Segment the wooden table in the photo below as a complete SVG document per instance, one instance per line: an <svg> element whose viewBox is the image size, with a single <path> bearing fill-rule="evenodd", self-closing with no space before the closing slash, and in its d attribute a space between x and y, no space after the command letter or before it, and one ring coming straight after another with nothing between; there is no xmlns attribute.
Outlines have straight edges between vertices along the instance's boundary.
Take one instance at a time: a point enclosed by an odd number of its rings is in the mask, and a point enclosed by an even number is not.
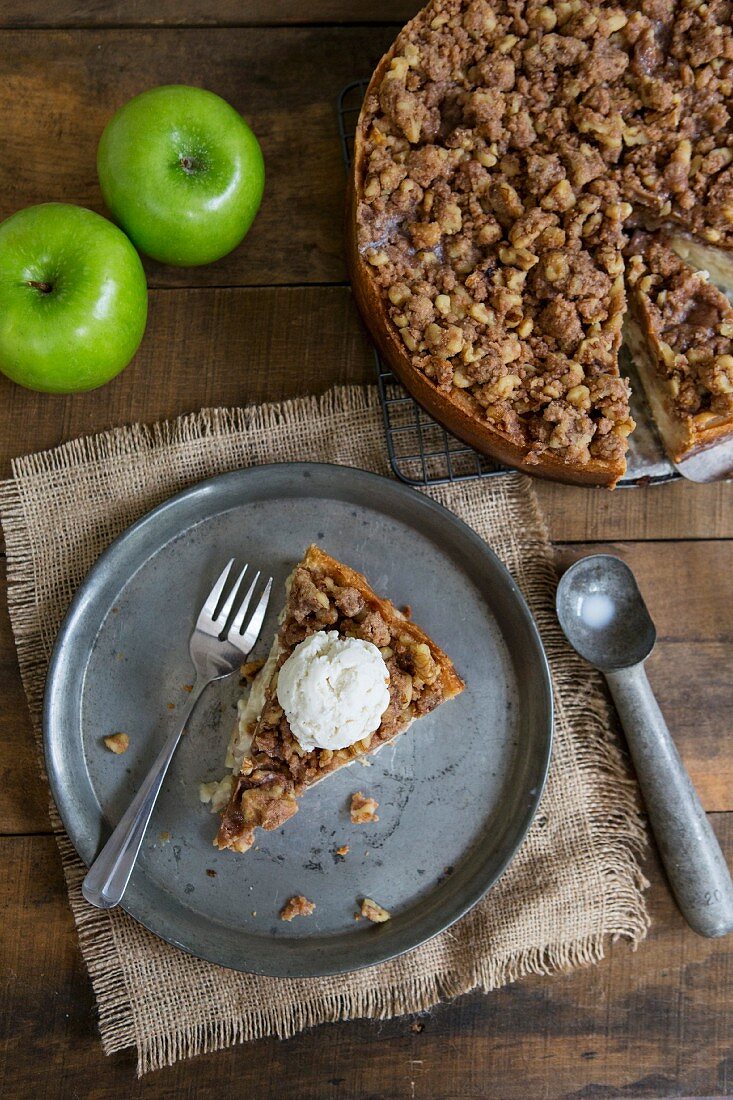
<svg viewBox="0 0 733 1100"><path fill-rule="evenodd" d="M7 476L11 457L124 422L155 420L212 405L234 405L324 390L333 383L372 380L372 358L345 281L342 241L343 176L335 112L336 93L349 81L368 74L400 24L418 8L414 0L227 0L53 0L1 0L0 5L0 219L31 203L61 199L103 209L95 170L95 143L114 109L147 86L176 82L204 85L233 102L251 122L264 147L268 177L264 206L244 245L221 263L190 271L147 265L151 291L149 328L135 361L123 375L98 392L74 398L31 394L0 378L0 476ZM3 594L0 615L0 880L1 1008L5 1043L0 1060L0 1094L9 1098L241 1096L349 1100L729 1095L733 1081L730 1015L733 941L703 941L688 930L674 907L653 853L647 861L652 931L636 954L619 942L600 966L568 975L530 979L488 996L468 995L421 1018L326 1026L285 1042L265 1040L189 1061L136 1082L132 1052L105 1059L98 1038L91 987L82 963L46 812ZM649 666L650 678L722 843L733 853L733 759L730 740L733 629L732 487L676 485L611 493L537 484L551 532L564 559L607 547L631 563L658 627L660 640Z"/></svg>

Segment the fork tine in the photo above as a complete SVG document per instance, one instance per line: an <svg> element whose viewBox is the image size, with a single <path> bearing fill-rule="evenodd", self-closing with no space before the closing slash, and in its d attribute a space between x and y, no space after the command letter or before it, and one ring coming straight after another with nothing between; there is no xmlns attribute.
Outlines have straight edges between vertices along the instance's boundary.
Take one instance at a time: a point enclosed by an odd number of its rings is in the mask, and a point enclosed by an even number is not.
<svg viewBox="0 0 733 1100"><path fill-rule="evenodd" d="M239 587L249 565L245 564L243 569L234 583L228 596L224 604L214 623L224 629L232 609Z"/></svg>
<svg viewBox="0 0 733 1100"><path fill-rule="evenodd" d="M260 571L257 571L243 600L232 623L229 634L232 635L239 635L250 602L256 585L260 576Z"/></svg>
<svg viewBox="0 0 733 1100"><path fill-rule="evenodd" d="M235 559L230 559L212 589L201 611L197 622L197 626L201 625L205 622L213 622L214 613L224 588Z"/></svg>
<svg viewBox="0 0 733 1100"><path fill-rule="evenodd" d="M250 619L244 634L239 640L239 644L243 651L247 652L253 647L259 635L266 614L273 582L269 577L265 588L257 606Z"/></svg>

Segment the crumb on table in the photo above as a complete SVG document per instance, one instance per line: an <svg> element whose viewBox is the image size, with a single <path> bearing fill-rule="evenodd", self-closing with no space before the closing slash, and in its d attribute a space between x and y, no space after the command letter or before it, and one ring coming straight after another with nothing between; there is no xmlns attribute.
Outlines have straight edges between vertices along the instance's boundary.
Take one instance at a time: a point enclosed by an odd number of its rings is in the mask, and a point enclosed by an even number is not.
<svg viewBox="0 0 733 1100"><path fill-rule="evenodd" d="M104 743L110 751L118 755L122 754L127 751L129 744L129 736L125 733L119 732L104 738Z"/></svg>
<svg viewBox="0 0 733 1100"><path fill-rule="evenodd" d="M370 797L366 797L361 791L352 794L350 808L350 816L353 824L377 822L379 819L375 812L380 804L376 800Z"/></svg>
<svg viewBox="0 0 733 1100"><path fill-rule="evenodd" d="M279 914L281 920L291 922L295 916L308 916L312 914L316 908L315 903L300 895L298 895L290 898Z"/></svg>
<svg viewBox="0 0 733 1100"><path fill-rule="evenodd" d="M336 854L342 857L344 857L348 854L350 850L350 846L347 844L339 846L336 850Z"/></svg>
<svg viewBox="0 0 733 1100"><path fill-rule="evenodd" d="M360 907L361 915L375 923L384 923L390 919L390 913L372 899L368 898L364 898L361 902Z"/></svg>

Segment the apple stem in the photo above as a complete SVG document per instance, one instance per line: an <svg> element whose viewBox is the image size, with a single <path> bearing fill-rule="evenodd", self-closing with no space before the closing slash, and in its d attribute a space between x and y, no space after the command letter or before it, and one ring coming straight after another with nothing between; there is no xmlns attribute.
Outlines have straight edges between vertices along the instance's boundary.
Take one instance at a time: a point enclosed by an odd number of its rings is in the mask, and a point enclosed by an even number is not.
<svg viewBox="0 0 733 1100"><path fill-rule="evenodd" d="M36 281L32 280L28 282L28 286L38 290L42 293L46 294L51 292L53 286L49 283L41 281Z"/></svg>

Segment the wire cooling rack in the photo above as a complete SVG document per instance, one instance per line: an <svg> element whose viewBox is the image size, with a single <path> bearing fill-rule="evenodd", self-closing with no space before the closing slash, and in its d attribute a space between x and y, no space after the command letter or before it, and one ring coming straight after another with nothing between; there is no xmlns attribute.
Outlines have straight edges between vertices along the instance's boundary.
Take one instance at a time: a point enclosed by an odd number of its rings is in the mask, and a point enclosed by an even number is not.
<svg viewBox="0 0 733 1100"><path fill-rule="evenodd" d="M389 459L393 471L399 479L413 486L433 486L460 481L488 478L512 472L507 468L480 454L456 438L425 412L411 396L377 352L373 349ZM347 170L351 167L356 124L369 80L356 80L346 85L338 96L337 111L342 155ZM663 483L681 476L665 458L654 432L650 448L660 455L649 463L646 455L640 457L636 471L632 469L619 483L619 488ZM635 457L632 440L629 457L630 468ZM647 413L643 418L648 425L651 421Z"/></svg>

